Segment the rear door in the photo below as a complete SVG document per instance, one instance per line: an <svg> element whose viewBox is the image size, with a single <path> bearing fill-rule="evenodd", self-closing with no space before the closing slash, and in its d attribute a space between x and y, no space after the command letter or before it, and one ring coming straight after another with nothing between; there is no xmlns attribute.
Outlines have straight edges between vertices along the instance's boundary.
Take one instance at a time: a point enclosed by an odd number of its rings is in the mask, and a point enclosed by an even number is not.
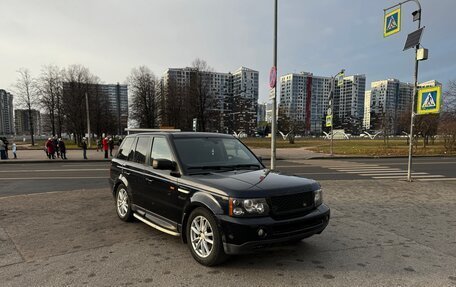
<svg viewBox="0 0 456 287"><path fill-rule="evenodd" d="M128 164L129 181L133 197L133 203L141 207L146 208L147 202L147 198L144 196L147 192L148 187L147 180L144 169L149 157L150 146L152 138L149 136L138 136L134 144L134 152Z"/></svg>

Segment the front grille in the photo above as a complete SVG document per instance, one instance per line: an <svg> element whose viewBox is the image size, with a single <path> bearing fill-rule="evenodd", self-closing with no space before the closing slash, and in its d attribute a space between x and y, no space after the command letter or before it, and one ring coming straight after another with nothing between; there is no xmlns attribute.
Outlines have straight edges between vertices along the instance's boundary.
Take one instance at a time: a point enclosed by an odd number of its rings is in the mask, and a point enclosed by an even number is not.
<svg viewBox="0 0 456 287"><path fill-rule="evenodd" d="M314 197L312 192L305 192L301 193L272 197L270 198L271 212L273 216L280 217L293 217L302 215L306 213L314 207Z"/></svg>

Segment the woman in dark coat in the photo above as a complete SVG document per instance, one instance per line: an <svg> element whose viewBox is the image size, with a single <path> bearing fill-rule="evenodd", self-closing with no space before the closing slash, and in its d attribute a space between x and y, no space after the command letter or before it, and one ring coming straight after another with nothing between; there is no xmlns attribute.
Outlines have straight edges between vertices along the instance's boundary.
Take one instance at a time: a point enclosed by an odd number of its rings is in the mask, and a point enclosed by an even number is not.
<svg viewBox="0 0 456 287"><path fill-rule="evenodd" d="M67 159L66 154L66 149L65 144L61 138L59 138L58 143L58 145L60 152L61 159Z"/></svg>

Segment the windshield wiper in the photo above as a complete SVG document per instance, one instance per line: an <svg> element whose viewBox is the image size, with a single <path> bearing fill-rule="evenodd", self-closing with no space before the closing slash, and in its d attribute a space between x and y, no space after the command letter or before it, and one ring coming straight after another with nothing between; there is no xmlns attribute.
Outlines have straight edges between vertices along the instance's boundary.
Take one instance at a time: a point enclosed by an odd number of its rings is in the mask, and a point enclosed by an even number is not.
<svg viewBox="0 0 456 287"><path fill-rule="evenodd" d="M216 165L213 165L209 166L196 166L188 167L189 170L197 169L206 170L219 170L227 168L231 168L231 166L224 166Z"/></svg>
<svg viewBox="0 0 456 287"><path fill-rule="evenodd" d="M251 167L255 167L256 169L257 170L261 168L262 167L258 164L236 164L238 165L233 165L225 166L223 167L231 168L235 170L246 169L251 169Z"/></svg>

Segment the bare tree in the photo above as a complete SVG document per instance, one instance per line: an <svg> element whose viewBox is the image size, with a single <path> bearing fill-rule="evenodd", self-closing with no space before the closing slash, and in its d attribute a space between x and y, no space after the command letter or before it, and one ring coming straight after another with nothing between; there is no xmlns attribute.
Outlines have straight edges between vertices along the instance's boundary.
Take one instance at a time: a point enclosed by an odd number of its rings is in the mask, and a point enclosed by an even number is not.
<svg viewBox="0 0 456 287"><path fill-rule="evenodd" d="M62 72L60 68L54 65L43 66L40 76L38 79L37 84L40 100L41 105L48 114L51 127L52 134L53 136L57 135L61 138L62 130L62 123L63 119L62 110L62 95L63 91L62 82Z"/></svg>
<svg viewBox="0 0 456 287"><path fill-rule="evenodd" d="M127 80L128 81L132 96L132 102L130 106L131 111L130 115L131 119L136 121L141 128L156 128L156 106L155 102L157 78L147 66L141 66L138 68L134 68Z"/></svg>
<svg viewBox="0 0 456 287"><path fill-rule="evenodd" d="M32 110L37 104L37 99L36 82L32 77L29 70L25 68L22 68L18 71L19 75L15 85L16 91L15 91L18 98L18 103L23 106L28 110L28 114L30 126L30 132L32 144L33 147L35 145L34 136L34 122Z"/></svg>
<svg viewBox="0 0 456 287"><path fill-rule="evenodd" d="M68 131L74 134L76 144L81 142L86 130L86 116L87 112L85 102L85 96L89 91L89 86L93 81L94 78L86 67L79 65L70 65L64 72L64 78L62 100L62 106L65 117L65 121Z"/></svg>
<svg viewBox="0 0 456 287"><path fill-rule="evenodd" d="M215 97L211 94L210 87L211 81L210 77L210 73L213 72L213 68L208 65L207 62L201 59L197 58L192 62L192 66L195 70L194 76L191 82L190 86L192 97L195 101L196 112L198 121L199 130L203 131L207 131L209 125L208 123L210 118L215 116L210 112L215 110L217 106L217 101Z"/></svg>

